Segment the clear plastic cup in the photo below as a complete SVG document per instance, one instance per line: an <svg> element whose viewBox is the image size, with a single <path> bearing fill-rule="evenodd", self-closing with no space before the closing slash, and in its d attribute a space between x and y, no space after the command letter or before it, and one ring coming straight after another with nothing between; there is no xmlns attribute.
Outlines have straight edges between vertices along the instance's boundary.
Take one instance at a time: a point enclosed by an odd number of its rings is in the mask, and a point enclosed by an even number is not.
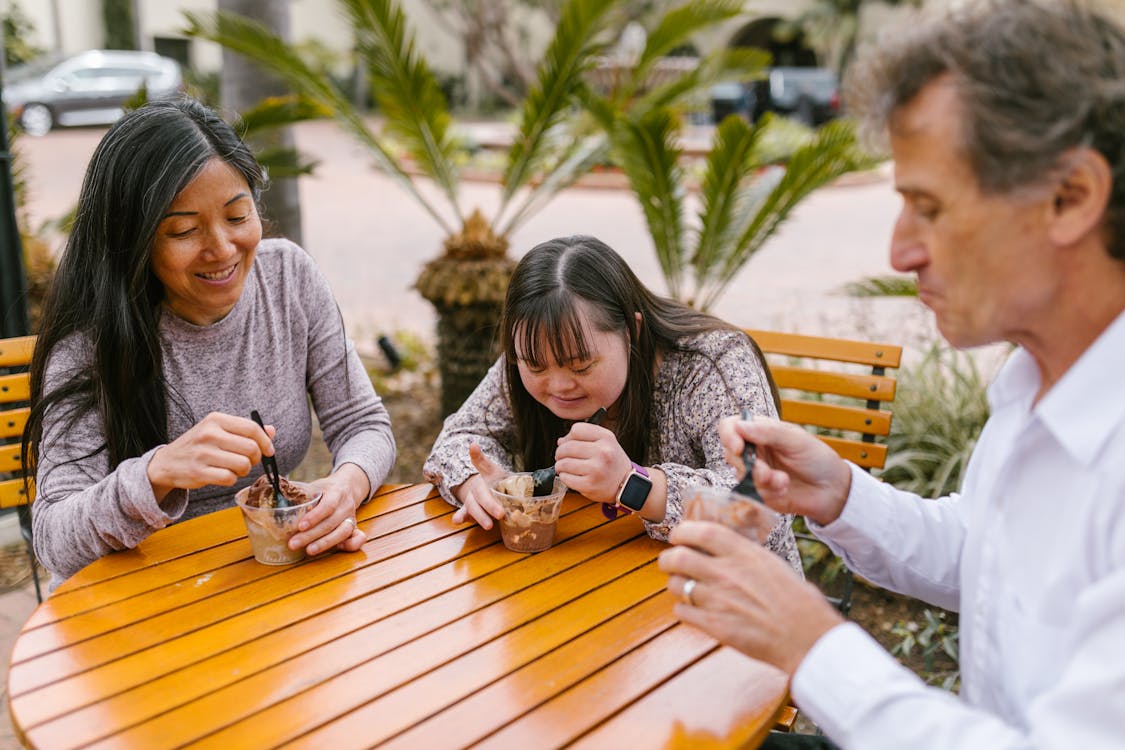
<svg viewBox="0 0 1125 750"><path fill-rule="evenodd" d="M730 491L729 489L706 486L696 486L686 490L683 516L685 520L705 520L719 523L760 544L764 544L780 518L780 514L758 501Z"/></svg>
<svg viewBox="0 0 1125 750"><path fill-rule="evenodd" d="M319 501L322 493L316 488L304 483L292 482L313 494L312 500L282 508L262 508L247 504L249 487L240 490L235 496L235 501L242 511L254 557L260 563L268 565L284 565L299 562L306 557L305 548L293 550L288 547L289 539L297 533L299 520Z"/></svg>
<svg viewBox="0 0 1125 750"><path fill-rule="evenodd" d="M525 553L539 552L549 548L553 543L562 501L568 488L556 476L551 494L537 497L531 496L533 483L530 471L507 475L493 484L492 491L505 510L504 516L499 522L503 543L509 550Z"/></svg>

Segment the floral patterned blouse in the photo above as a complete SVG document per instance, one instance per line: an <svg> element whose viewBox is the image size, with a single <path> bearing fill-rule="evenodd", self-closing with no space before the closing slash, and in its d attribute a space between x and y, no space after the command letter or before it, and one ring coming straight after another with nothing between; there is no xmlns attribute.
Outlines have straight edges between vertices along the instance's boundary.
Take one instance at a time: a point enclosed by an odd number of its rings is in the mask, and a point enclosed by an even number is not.
<svg viewBox="0 0 1125 750"><path fill-rule="evenodd" d="M777 416L764 369L747 336L739 331L718 330L683 338L676 350L665 352L655 380L653 398L654 417L643 465L661 469L667 477L667 506L664 520L644 523L651 537L665 541L670 531L683 517L683 501L690 487L700 485L730 488L737 482L733 468L726 463L716 429L720 419L747 409L754 414ZM451 505L461 505L451 491L476 472L469 458L469 444L476 441L487 456L506 469L514 469L514 425L505 382L506 375L502 355L458 411L448 417L423 468L425 476ZM800 573L801 564L791 527L792 516L782 516L766 543Z"/></svg>

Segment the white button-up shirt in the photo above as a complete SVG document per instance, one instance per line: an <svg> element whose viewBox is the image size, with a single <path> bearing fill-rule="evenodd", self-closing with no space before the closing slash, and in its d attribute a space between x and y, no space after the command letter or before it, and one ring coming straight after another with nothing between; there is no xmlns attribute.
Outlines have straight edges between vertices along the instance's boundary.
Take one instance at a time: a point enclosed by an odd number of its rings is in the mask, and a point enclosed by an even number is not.
<svg viewBox="0 0 1125 750"><path fill-rule="evenodd" d="M1032 404L1040 382L1036 364L1025 351L1016 349L989 390L991 416L970 461L961 494L933 501L898 491L853 468L852 491L839 519L815 530L858 573L882 586L960 612L961 697L924 685L855 624L839 625L819 640L795 674L790 688L797 704L835 741L846 748L1125 748L1125 317L1122 313L1037 404Z"/></svg>

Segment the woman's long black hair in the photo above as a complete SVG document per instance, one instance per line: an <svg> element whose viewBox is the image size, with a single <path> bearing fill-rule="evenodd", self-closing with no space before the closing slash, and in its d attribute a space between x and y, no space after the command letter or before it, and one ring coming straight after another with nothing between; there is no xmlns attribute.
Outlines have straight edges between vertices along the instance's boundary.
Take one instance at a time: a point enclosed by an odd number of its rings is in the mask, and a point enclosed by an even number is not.
<svg viewBox="0 0 1125 750"><path fill-rule="evenodd" d="M94 409L104 424L106 442L99 450L106 450L111 470L124 461L167 441L167 402L158 329L163 287L151 270L151 252L156 229L175 198L213 157L224 160L245 178L256 204L265 181L264 171L231 127L212 111L195 100L153 101L127 114L108 130L93 154L82 185L74 224L47 298L30 371L31 409L23 437L23 453L36 466L46 412L53 406L67 402L70 418ZM59 343L77 333L93 348L89 365L45 393L44 376L48 357Z"/></svg>
<svg viewBox="0 0 1125 750"><path fill-rule="evenodd" d="M581 299L592 314L591 325L599 331L621 333L628 341L628 370L615 430L620 444L632 461L643 462L648 447L657 356L681 349L682 338L717 330L740 331L730 324L674 300L655 295L643 285L621 257L607 245L594 237L580 235L554 239L537 245L521 259L510 280L501 325L501 343L505 356L507 388L515 425L519 460L525 470L553 464L557 438L566 433L570 425L534 399L526 390L519 375L516 348L517 336L524 358L535 368L547 364L549 355L561 363L590 357L589 345L583 333L577 303Z"/></svg>

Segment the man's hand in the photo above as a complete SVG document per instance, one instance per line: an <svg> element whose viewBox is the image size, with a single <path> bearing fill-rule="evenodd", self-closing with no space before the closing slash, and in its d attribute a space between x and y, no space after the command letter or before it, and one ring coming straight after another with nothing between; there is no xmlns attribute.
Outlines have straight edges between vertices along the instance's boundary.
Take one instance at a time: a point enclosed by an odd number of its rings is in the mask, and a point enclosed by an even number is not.
<svg viewBox="0 0 1125 750"><path fill-rule="evenodd" d="M752 657L774 665L791 676L817 640L843 620L814 586L798 578L790 567L774 553L722 525L710 522L684 521L671 531L670 540L675 546L662 552L659 558L659 567L670 575L667 589L682 600L685 583L694 580L689 603L684 601L676 605L675 614L682 621L698 628L720 641Z"/></svg>
<svg viewBox="0 0 1125 750"><path fill-rule="evenodd" d="M746 441L757 445L757 460L753 474L755 483L767 505L782 513L802 515L821 525L827 525L840 516L850 490L851 472L847 464L827 445L797 425L761 417L748 421L729 416L720 422L718 430L727 462L741 470L742 463L741 454Z"/></svg>

